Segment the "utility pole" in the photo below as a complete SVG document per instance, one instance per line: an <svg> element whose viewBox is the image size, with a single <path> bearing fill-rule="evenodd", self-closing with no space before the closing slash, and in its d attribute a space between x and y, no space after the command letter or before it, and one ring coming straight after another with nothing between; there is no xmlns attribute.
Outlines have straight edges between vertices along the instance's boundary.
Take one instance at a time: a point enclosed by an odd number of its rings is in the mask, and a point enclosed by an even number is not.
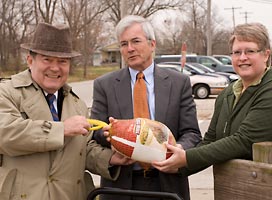
<svg viewBox="0 0 272 200"><path fill-rule="evenodd" d="M127 6L128 8L127 4L127 0L121 0L120 3L120 9L121 19L125 16L127 15L127 8L128 10ZM125 68L125 66L126 68L125 63L122 56L121 57L121 63L120 68ZM121 56L121 53L120 54Z"/></svg>
<svg viewBox="0 0 272 200"><path fill-rule="evenodd" d="M230 10L231 9L232 10L233 20L233 30L235 27L235 11L234 13L235 9L241 9L241 7L233 7L233 6L230 8L225 8L225 10Z"/></svg>
<svg viewBox="0 0 272 200"><path fill-rule="evenodd" d="M251 12L250 12L244 11L246 12L242 12L239 14L244 14L245 19L245 23L247 23L248 15L249 14L253 13Z"/></svg>
<svg viewBox="0 0 272 200"><path fill-rule="evenodd" d="M212 41L211 37L212 39L211 32L212 34L211 29L211 0L208 0L207 3L207 34L206 32L207 36L207 55L210 56L212 55Z"/></svg>
<svg viewBox="0 0 272 200"><path fill-rule="evenodd" d="M87 42L88 43L87 22L87 0L85 0L84 18L84 68L83 77L86 78L87 76L87 72L88 58L89 54L88 53L88 49L87 44L88 46Z"/></svg>

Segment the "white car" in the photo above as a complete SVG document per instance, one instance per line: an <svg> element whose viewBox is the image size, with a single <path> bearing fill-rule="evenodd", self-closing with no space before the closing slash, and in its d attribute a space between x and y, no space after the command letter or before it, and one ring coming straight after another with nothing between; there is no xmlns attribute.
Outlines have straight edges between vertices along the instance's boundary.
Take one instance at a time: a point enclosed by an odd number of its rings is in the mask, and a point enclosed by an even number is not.
<svg viewBox="0 0 272 200"><path fill-rule="evenodd" d="M209 95L218 95L223 89L227 87L229 82L227 78L224 76L213 73L205 73L204 71L197 68L186 63L184 68L182 71L180 63L175 63L177 64L171 63L172 64L166 63L159 63L155 65L159 67L160 67L178 71L183 73L189 76L190 78L193 93L194 97L200 99L204 99L209 97Z"/></svg>

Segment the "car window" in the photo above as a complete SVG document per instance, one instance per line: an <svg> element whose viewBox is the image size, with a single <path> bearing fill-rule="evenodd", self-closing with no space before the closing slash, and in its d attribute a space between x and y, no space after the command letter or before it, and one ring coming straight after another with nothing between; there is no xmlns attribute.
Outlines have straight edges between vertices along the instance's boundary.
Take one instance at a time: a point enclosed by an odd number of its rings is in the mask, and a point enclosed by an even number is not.
<svg viewBox="0 0 272 200"><path fill-rule="evenodd" d="M231 64L231 61L227 58L221 57L220 60L223 64L227 64L225 65Z"/></svg>
<svg viewBox="0 0 272 200"><path fill-rule="evenodd" d="M188 70L184 68L183 71L183 73L189 76L193 75L192 74L191 72L187 71Z"/></svg>
<svg viewBox="0 0 272 200"><path fill-rule="evenodd" d="M205 58L199 58L199 63L200 63L206 66L211 66L215 64L217 64L211 59L207 58L203 57Z"/></svg>
<svg viewBox="0 0 272 200"><path fill-rule="evenodd" d="M207 73L213 73L216 71L202 64L196 63L188 63L206 72Z"/></svg>
<svg viewBox="0 0 272 200"><path fill-rule="evenodd" d="M155 63L170 62L180 62L180 56L168 56L170 57L166 56L165 57L163 56L161 57L155 57L154 61Z"/></svg>
<svg viewBox="0 0 272 200"><path fill-rule="evenodd" d="M186 62L197 62L197 58L195 57L186 57Z"/></svg>

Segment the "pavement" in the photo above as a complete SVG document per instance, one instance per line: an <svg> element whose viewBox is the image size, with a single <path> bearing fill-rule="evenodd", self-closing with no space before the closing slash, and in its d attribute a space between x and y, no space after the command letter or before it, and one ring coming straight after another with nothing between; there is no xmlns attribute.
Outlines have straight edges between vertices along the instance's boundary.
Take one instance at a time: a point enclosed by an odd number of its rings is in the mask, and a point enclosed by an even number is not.
<svg viewBox="0 0 272 200"><path fill-rule="evenodd" d="M191 195L191 200L214 200L214 191L212 166L202 171L193 175L189 176L190 191ZM194 99L196 104L198 121L199 125L202 135L206 132L213 112L213 109L216 96L211 96L210 98L202 100L198 99ZM70 84L73 88L74 92L81 98L84 100L87 106L91 107L92 103L92 96L93 80L89 81L85 81L81 82L71 83ZM96 186L99 186L100 176L92 174L93 179Z"/></svg>

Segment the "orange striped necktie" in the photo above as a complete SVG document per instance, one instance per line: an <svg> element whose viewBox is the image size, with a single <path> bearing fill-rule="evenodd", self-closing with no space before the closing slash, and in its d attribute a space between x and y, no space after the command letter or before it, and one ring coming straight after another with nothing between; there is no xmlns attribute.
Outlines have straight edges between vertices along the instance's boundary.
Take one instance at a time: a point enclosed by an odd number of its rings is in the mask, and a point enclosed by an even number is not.
<svg viewBox="0 0 272 200"><path fill-rule="evenodd" d="M134 102L134 118L140 118L138 117L145 118L150 118L149 110L148 105L147 94L147 90L143 72L139 72L136 77L136 81L134 87L134 97L133 95Z"/></svg>
<svg viewBox="0 0 272 200"><path fill-rule="evenodd" d="M134 118L150 118L149 110L148 105L147 94L147 90L143 72L139 72L136 77L136 81L134 87L134 97L133 95L134 103ZM146 170L150 169L151 165L147 163L139 162L139 165L145 170Z"/></svg>

